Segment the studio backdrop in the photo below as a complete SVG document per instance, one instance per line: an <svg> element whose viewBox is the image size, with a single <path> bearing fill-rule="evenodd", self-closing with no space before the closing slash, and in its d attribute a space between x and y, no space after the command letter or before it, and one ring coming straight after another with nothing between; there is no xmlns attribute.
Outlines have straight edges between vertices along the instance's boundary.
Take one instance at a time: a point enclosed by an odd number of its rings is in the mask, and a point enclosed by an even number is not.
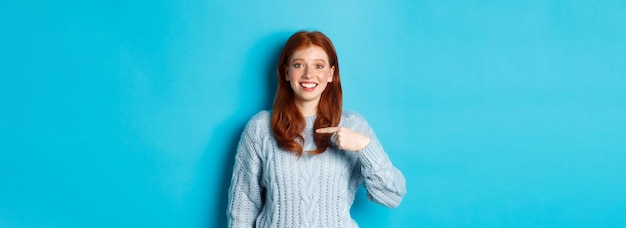
<svg viewBox="0 0 626 228"><path fill-rule="evenodd" d="M276 67L281 48L290 35L302 29L322 31L332 39L338 52L344 93L344 109L360 112L373 127L394 165L406 175L408 193L399 207L391 210L367 200L365 189L359 189L351 213L361 227L626 227L626 3L618 0L596 1L287 1L208 1L26 1L3 2L0 16L0 227L225 227L227 195L237 143L246 121L258 111L271 109L276 86Z"/></svg>

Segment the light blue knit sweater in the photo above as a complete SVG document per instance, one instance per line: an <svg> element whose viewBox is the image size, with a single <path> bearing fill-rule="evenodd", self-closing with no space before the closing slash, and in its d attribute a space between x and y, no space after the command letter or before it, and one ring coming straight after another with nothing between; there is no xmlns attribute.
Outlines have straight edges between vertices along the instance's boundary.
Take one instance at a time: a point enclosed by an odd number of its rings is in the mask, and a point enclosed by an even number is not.
<svg viewBox="0 0 626 228"><path fill-rule="evenodd" d="M262 110L248 122L241 136L237 151L229 193L228 216L229 227L359 227L349 214L359 184L364 182L370 199L388 207L398 207L406 191L405 179L402 173L393 166L371 128L363 117L354 112L344 111L339 125L371 137L371 142L362 151L350 152L330 148L326 152L316 155L304 154L299 159L295 153L282 150L278 147L271 130L271 112ZM313 124L316 117L306 117L306 128L302 134L305 140L304 151L316 149L313 139Z"/></svg>

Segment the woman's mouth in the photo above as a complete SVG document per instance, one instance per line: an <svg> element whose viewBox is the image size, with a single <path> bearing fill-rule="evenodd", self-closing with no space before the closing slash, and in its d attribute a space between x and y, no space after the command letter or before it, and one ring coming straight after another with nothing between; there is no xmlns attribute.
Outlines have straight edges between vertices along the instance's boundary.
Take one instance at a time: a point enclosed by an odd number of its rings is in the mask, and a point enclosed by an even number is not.
<svg viewBox="0 0 626 228"><path fill-rule="evenodd" d="M316 83L310 83L306 82L304 83L300 83L301 87L306 91L312 91L316 88L318 84Z"/></svg>

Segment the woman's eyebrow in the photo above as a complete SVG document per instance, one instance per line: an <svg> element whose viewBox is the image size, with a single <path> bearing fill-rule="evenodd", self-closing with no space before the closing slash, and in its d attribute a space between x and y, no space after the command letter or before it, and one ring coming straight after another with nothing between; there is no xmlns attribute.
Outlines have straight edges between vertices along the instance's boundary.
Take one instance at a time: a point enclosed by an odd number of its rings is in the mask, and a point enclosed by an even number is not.
<svg viewBox="0 0 626 228"><path fill-rule="evenodd" d="M297 61L304 61L306 60L299 58L295 58L297 59L292 59L292 62ZM325 63L327 62L323 59L313 59L313 61L321 61Z"/></svg>

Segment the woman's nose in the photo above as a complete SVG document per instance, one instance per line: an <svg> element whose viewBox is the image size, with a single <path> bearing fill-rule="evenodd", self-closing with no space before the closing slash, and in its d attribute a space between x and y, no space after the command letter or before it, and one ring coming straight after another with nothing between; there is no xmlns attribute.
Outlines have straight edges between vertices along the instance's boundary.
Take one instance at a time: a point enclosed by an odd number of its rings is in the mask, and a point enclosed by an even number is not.
<svg viewBox="0 0 626 228"><path fill-rule="evenodd" d="M303 76L301 77L305 78L309 78L311 75L309 73L308 67L304 67L303 74Z"/></svg>

